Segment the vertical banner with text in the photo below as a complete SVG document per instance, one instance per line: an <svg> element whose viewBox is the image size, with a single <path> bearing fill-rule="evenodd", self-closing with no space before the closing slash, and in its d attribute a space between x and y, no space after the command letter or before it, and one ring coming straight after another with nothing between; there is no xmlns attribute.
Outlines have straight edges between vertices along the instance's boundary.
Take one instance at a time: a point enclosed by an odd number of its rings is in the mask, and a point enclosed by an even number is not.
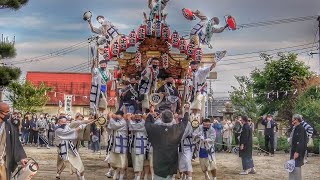
<svg viewBox="0 0 320 180"><path fill-rule="evenodd" d="M64 109L65 107L65 113L67 114L71 114L72 110L72 97L74 96L70 95L64 95L64 99L65 101L64 106L65 104Z"/></svg>

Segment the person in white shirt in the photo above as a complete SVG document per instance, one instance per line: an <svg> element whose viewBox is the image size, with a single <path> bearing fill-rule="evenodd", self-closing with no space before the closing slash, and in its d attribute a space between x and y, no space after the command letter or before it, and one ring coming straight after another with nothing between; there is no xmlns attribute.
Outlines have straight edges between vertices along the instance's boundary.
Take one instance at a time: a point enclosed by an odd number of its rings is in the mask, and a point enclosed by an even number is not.
<svg viewBox="0 0 320 180"><path fill-rule="evenodd" d="M159 59L157 58L152 58L148 60L148 64L146 68L142 71L141 75L141 79L140 79L138 88L139 92L139 101L141 101L142 105L142 112L145 113L147 108L148 109L150 108L149 99L149 94L156 91L157 83L158 79L157 79L159 72Z"/></svg>
<svg viewBox="0 0 320 180"><path fill-rule="evenodd" d="M207 45L211 50L212 46L210 43L213 33L220 33L224 31L228 26L228 25L223 26L219 26L219 22L220 22L219 18L215 17L214 17L209 20L208 21L208 17L202 14L199 10L195 10L194 12L193 10L193 14L200 19L200 23L199 21L192 29L190 33L190 38L195 44L196 45L201 45L199 44Z"/></svg>
<svg viewBox="0 0 320 180"><path fill-rule="evenodd" d="M132 162L135 175L135 179L133 180L140 180L142 171L148 172L150 170L148 169L149 163L146 158L147 154L148 142L147 133L145 127L145 121L142 117L142 112L138 110L138 111L135 112L135 115L127 114L128 124L129 129L131 132L131 136L129 146L132 157ZM147 175L149 174L145 173L145 178L143 179L147 180L148 179Z"/></svg>
<svg viewBox="0 0 320 180"><path fill-rule="evenodd" d="M205 107L204 99L207 93L207 86L206 79L210 72L216 66L216 62L214 61L211 66L207 66L200 68L199 66L200 62L196 61L193 61L190 63L193 77L192 80L192 85L191 100L190 98L191 105L190 109L193 110L197 110L199 113L200 111L202 116L204 116L205 112L203 111L205 110L204 105Z"/></svg>
<svg viewBox="0 0 320 180"><path fill-rule="evenodd" d="M204 119L203 122L194 132L195 141L197 142L199 157L200 165L202 171L203 171L206 180L211 180L211 174L213 178L213 180L216 180L217 170L215 154L214 145L216 134L215 130L212 126L210 119Z"/></svg>
<svg viewBox="0 0 320 180"><path fill-rule="evenodd" d="M128 129L127 122L124 118L123 115L124 115L123 111L118 111L114 114L110 114L111 118L107 128L111 135L111 142L112 140L111 146L110 159L108 160L112 168L116 170L114 174L113 179L117 179L122 180L124 179L125 169L126 169L128 164L127 160L128 144ZM120 173L119 179L118 177L118 173Z"/></svg>
<svg viewBox="0 0 320 180"><path fill-rule="evenodd" d="M98 28L94 27L92 24L91 19L89 20L88 21L89 24L92 32L96 34L98 34L106 38L108 46L109 45L110 45L117 41L120 37L121 36L117 29L111 22L106 20L104 16L100 15L95 19L102 25Z"/></svg>
<svg viewBox="0 0 320 180"><path fill-rule="evenodd" d="M59 117L59 122L56 130L55 131L55 139L58 150L57 169L57 173L56 178L59 179L62 172L68 163L69 165L70 163L70 173L76 173L77 175L78 180L85 180L84 175L84 167L81 158L77 149L74 143L78 138L78 135L80 131L86 127L87 123L90 123L93 119L91 121L87 121L77 122L68 123L67 119L64 115Z"/></svg>

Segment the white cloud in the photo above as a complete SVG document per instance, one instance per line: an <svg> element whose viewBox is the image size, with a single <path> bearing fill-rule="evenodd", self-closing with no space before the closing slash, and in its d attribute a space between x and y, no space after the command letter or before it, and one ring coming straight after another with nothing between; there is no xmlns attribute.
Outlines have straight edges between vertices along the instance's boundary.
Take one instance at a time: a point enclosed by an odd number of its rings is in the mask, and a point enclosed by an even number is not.
<svg viewBox="0 0 320 180"><path fill-rule="evenodd" d="M82 30L88 27L87 26L85 23L72 23L68 24L56 25L52 27L52 30L57 31L75 31Z"/></svg>
<svg viewBox="0 0 320 180"><path fill-rule="evenodd" d="M123 30L133 29L139 26L132 25L128 25L123 23L113 22L113 23L120 31Z"/></svg>
<svg viewBox="0 0 320 180"><path fill-rule="evenodd" d="M6 17L0 17L0 26L8 26L12 28L16 27L25 28L37 28L42 26L42 25L46 23L47 22L39 17L31 16L18 17L10 16L12 17L8 16Z"/></svg>

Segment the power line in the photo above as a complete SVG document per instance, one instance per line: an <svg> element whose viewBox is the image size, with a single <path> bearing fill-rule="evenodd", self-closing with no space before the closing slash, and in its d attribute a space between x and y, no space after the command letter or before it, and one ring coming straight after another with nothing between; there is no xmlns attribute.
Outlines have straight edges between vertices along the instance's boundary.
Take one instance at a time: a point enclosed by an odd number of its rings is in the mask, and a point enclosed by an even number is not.
<svg viewBox="0 0 320 180"><path fill-rule="evenodd" d="M260 55L256 55L254 56L249 56L237 58L230 59L220 61L222 62L225 62L237 60L243 59L247 59L260 57ZM313 47L308 47L306 48L295 49L293 50L282 51L282 53L289 53L295 51L299 51L308 49L307 52L312 51L313 49ZM221 63L220 65L238 64L248 62L253 62L251 61L240 61L236 63L223 64ZM277 52L275 53L270 53L267 55L276 55L279 53Z"/></svg>
<svg viewBox="0 0 320 180"><path fill-rule="evenodd" d="M12 64L14 65L28 63L37 62L46 60L51 59L57 57L63 56L70 53L78 50L83 48L87 46L86 44L81 46L80 46L76 48L68 49L70 50L61 51L58 53L47 56L45 56L41 58L35 58L25 61L20 61L13 63Z"/></svg>
<svg viewBox="0 0 320 180"><path fill-rule="evenodd" d="M300 45L290 46L279 48L271 49L267 50L253 51L254 52L241 53L229 55L224 56L226 57L239 56L243 55L252 54L267 52L272 51L277 51L285 49L289 49L297 47L305 46L309 45L313 45L314 47L314 42L311 43L301 44Z"/></svg>
<svg viewBox="0 0 320 180"><path fill-rule="evenodd" d="M61 70L62 71L67 71L71 69L78 68L76 67L82 66L88 63L89 62L85 62L75 65L72 66Z"/></svg>
<svg viewBox="0 0 320 180"><path fill-rule="evenodd" d="M250 23L240 24L238 25L238 29L247 28L260 27L274 25L284 24L291 23L306 21L312 20L316 20L317 18L317 16L313 15L313 16L295 17L291 18L287 18L275 20L271 20L258 22ZM178 32L190 32L190 30L182 30ZM187 34L186 36L188 36Z"/></svg>
<svg viewBox="0 0 320 180"><path fill-rule="evenodd" d="M233 65L246 63L255 62L263 62L262 59L256 59L261 56L254 55L256 56L250 56L238 58L230 59L226 60L222 60L220 65ZM84 65L87 63L85 62L75 65L75 66L64 69L61 71L68 71L79 72L87 70L90 66L91 65ZM283 53L286 53L296 51L306 50L307 51L299 52L296 54L301 54L305 52L309 52L313 50L313 47L307 47L303 48L295 49L283 51ZM246 61L242 61L225 64L223 64L223 62L235 60L244 59L249 59L252 58L257 58L255 59ZM281 49L286 49L284 48L280 48L276 49L270 50L273 51ZM277 52L275 53L268 54L271 55L276 55L279 53ZM290 46L293 47L298 47L303 45L299 45L297 46ZM262 52L266 52L269 50L264 50L266 51L259 51ZM245 54L253 54L251 53L242 53ZM306 45L311 44L313 43L309 43L307 44L303 44ZM247 69L245 68L239 68L242 69ZM237 70L239 69L235 69L233 70ZM234 54L233 56L235 56ZM253 67L255 67L254 65ZM251 66L250 68L252 68Z"/></svg>
<svg viewBox="0 0 320 180"><path fill-rule="evenodd" d="M88 40L84 40L86 41L82 41L73 45L60 49L47 54L42 55L34 57L21 60L10 61L13 62L19 62L30 61L34 59L37 59L49 56L49 57L57 54L63 53L67 51L71 50L80 46L84 44L87 44Z"/></svg>
<svg viewBox="0 0 320 180"><path fill-rule="evenodd" d="M317 16L305 16L303 17L298 17L282 19L274 20L264 21L252 23L242 24L239 25L240 28L246 28L259 27L273 25L284 24L298 22L313 20L316 20Z"/></svg>
<svg viewBox="0 0 320 180"><path fill-rule="evenodd" d="M218 72L225 72L237 70L248 69L259 67L263 67L266 65L262 64L264 65L260 65L256 66L258 65L254 66L247 67L232 69L225 70L215 71ZM311 51L309 50L307 51L305 51L297 53L297 54L301 54L306 53Z"/></svg>

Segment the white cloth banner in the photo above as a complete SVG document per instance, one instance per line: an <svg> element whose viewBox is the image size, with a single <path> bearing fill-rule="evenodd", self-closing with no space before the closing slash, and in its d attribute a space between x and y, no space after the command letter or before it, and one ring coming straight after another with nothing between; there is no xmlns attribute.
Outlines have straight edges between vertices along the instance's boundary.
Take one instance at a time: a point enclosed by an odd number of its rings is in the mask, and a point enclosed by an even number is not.
<svg viewBox="0 0 320 180"><path fill-rule="evenodd" d="M66 106L64 106L65 110L66 115L67 114L71 114L72 110L72 99L73 95L64 95L64 99L65 101L64 105Z"/></svg>

